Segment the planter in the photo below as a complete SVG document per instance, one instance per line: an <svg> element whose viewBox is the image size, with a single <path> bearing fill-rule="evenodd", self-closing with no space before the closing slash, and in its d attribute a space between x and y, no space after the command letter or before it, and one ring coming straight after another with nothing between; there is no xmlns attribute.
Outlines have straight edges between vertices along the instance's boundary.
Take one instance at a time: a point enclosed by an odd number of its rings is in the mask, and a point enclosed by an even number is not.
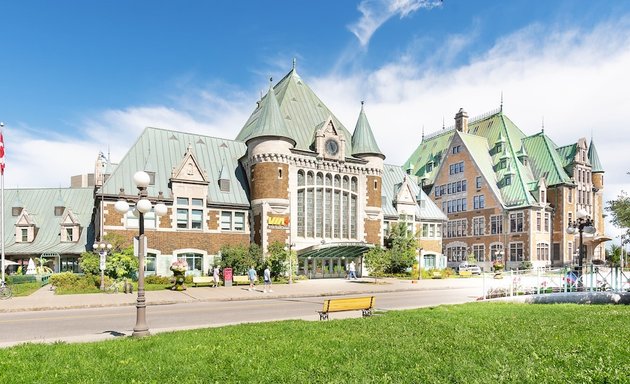
<svg viewBox="0 0 630 384"><path fill-rule="evenodd" d="M183 291L187 289L187 288L184 283L185 281L185 272L176 270L172 270L174 274L174 280L175 278L174 285L170 288L173 290L179 291Z"/></svg>

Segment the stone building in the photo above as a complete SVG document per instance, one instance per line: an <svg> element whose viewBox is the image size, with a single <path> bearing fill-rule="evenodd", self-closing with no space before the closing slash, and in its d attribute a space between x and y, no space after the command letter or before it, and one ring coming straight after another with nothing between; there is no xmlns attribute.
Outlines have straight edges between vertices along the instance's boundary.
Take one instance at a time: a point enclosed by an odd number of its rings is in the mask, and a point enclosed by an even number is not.
<svg viewBox="0 0 630 384"><path fill-rule="evenodd" d="M421 233L424 212L433 229L435 222L445 219L427 197L418 190L416 183L407 183L414 199L409 202L383 199L406 177L400 167L396 172L398 178L384 177L384 170L397 168L384 165L385 156L378 147L362 103L352 135L298 75L295 67L259 100L256 107L234 140L148 127L116 166L99 157L93 179L96 184L95 225L98 239L104 233L118 233L130 239L138 233L138 218L133 214L134 206L124 216L114 211L114 204L121 197L131 200L137 192L131 178L136 171L143 170L150 174L151 182L147 190L149 199L154 203L161 202L167 205L168 213L158 218L151 212L145 216L145 233L148 239L147 273L168 274L168 265L177 258L186 259L193 274L207 273L224 244L258 243L265 252L272 243L280 242L298 253L297 272L315 278L344 276L346 265L353 259L362 273L362 255L373 246L383 244L384 210L389 220L399 219L398 210L410 216ZM441 254L439 247L432 245L422 250L438 261ZM426 244L439 241L435 228ZM419 195L424 203L415 200Z"/></svg>
<svg viewBox="0 0 630 384"><path fill-rule="evenodd" d="M537 267L577 264L578 236L567 234L566 229L575 218L577 210L582 210L594 219L597 232L594 236L584 238L586 261L604 260L604 241L609 240L604 233L602 190L604 185L602 168L593 140L588 145L584 137L571 144L559 148L543 131L527 137L504 113L502 108L469 121L467 113L461 108L455 116L455 126L425 137L403 167L418 178L425 191L449 218L442 230L444 252L447 257L449 266L455 266L472 255L487 270L496 259L506 262L508 268L517 268L528 262Z"/></svg>

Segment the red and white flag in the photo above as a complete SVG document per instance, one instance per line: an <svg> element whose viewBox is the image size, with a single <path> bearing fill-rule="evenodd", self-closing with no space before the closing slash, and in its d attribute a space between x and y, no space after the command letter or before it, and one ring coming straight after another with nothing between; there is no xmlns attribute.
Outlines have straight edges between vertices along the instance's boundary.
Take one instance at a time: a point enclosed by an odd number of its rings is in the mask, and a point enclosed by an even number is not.
<svg viewBox="0 0 630 384"><path fill-rule="evenodd" d="M4 175L5 165L4 152L5 154L4 147L4 143L3 134L0 130L0 169L1 175Z"/></svg>

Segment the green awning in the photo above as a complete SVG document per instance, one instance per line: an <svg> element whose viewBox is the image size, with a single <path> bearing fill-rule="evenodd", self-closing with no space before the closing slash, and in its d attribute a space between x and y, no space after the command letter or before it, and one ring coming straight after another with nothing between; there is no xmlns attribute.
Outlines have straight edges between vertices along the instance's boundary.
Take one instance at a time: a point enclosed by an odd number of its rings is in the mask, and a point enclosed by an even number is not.
<svg viewBox="0 0 630 384"><path fill-rule="evenodd" d="M298 258L321 258L338 257L353 258L361 256L375 246L371 244L361 243L323 243L325 244L311 246L298 251L297 252Z"/></svg>

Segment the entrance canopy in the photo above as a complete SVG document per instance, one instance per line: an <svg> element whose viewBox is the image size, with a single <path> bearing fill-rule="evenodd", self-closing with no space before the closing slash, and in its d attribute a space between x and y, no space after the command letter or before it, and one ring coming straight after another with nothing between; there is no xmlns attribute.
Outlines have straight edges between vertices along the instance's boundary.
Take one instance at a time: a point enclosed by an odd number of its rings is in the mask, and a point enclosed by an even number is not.
<svg viewBox="0 0 630 384"><path fill-rule="evenodd" d="M323 243L325 244L311 246L298 251L297 252L298 257L302 258L306 257L317 258L328 258L332 257L339 258L343 257L348 258L352 258L359 257L370 249L374 247L374 245L365 243Z"/></svg>

